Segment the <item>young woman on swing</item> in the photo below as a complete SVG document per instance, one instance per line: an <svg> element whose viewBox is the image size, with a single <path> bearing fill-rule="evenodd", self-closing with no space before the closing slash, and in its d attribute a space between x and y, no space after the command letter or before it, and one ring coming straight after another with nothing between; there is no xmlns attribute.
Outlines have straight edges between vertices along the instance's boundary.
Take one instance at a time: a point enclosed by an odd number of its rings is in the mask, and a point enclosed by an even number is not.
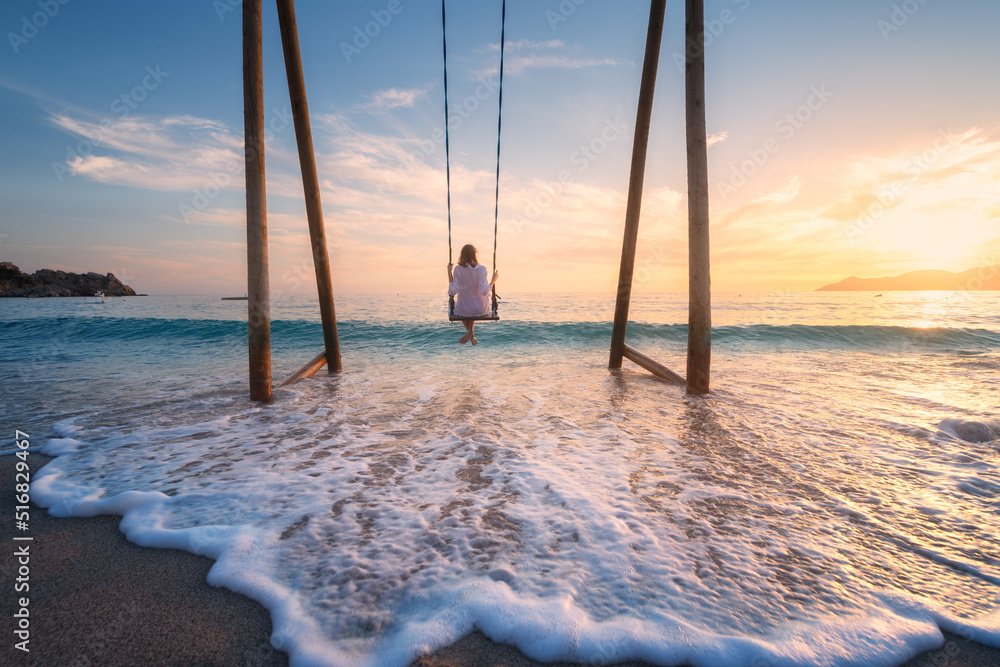
<svg viewBox="0 0 1000 667"><path fill-rule="evenodd" d="M467 244L461 249L458 266L448 263L449 296L457 296L454 311L456 316L474 318L490 315L489 295L499 276L499 271L494 271L492 281L487 281L487 268L478 262L478 252L472 244ZM473 345L479 344L474 333L475 319L461 319L467 333L458 341L464 345L471 340Z"/></svg>

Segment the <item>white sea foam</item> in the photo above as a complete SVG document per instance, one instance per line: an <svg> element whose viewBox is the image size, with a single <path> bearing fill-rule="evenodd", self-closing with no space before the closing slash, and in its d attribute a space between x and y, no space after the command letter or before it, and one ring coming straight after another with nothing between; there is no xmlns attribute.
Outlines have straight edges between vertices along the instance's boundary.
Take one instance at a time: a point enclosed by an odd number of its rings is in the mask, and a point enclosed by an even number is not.
<svg viewBox="0 0 1000 667"><path fill-rule="evenodd" d="M600 663L639 658L660 664L725 665L892 665L941 643L939 628L970 632L982 643L1000 645L996 619L998 563L983 554L996 551L995 467L971 474L927 437L904 433L831 394L820 408L798 377L772 375L774 389L753 395L755 377L722 367L729 378L715 400L684 399L679 390L633 373L610 377L592 358L576 362L506 369L482 379L463 378L459 366L411 366L408 371L349 373L337 379L315 378L262 408L225 396L178 402L157 414L156 423L124 430L63 424L56 431L82 443L45 467L33 486L35 500L59 515L122 514L125 535L141 545L180 548L217 559L208 580L259 599L273 613L275 646L290 652L295 665L403 665L478 628L494 639L515 644L532 658ZM991 496L969 492L976 483Z"/></svg>

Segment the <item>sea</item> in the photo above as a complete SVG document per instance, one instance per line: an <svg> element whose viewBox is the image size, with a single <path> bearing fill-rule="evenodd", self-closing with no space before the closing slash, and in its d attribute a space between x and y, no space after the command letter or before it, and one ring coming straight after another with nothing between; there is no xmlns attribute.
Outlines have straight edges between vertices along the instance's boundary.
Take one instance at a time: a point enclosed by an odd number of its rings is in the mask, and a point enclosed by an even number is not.
<svg viewBox="0 0 1000 667"><path fill-rule="evenodd" d="M712 393L697 398L625 361L622 370L608 370L613 294L501 294L501 322L477 324L478 346L459 345L462 325L448 322L443 295L337 295L336 302L344 371L277 386L323 349L316 299L286 296L271 302L274 401L249 401L246 303L205 296L0 299L0 382L8 452L18 428L54 460L33 476L31 498L55 516L122 515L121 530L137 545L184 549L216 560L207 581L259 600L273 616L272 645L290 654L292 665L403 666L476 630L537 660L606 664L633 659L692 667L891 666L943 644L942 629L997 648L1000 639L1000 292L779 292L713 294ZM687 298L682 294L644 294L633 297L628 344L680 373L685 373Z"/></svg>

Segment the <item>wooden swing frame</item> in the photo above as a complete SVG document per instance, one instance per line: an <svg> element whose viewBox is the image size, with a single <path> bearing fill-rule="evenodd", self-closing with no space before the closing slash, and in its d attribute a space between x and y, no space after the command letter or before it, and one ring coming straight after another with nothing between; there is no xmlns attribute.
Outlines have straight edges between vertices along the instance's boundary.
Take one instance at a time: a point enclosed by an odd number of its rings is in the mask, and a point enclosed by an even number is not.
<svg viewBox="0 0 1000 667"><path fill-rule="evenodd" d="M638 103L619 280L608 368L620 369L624 357L669 382L686 385L687 394L709 394L711 335L707 142L705 117L704 0L686 0L685 40L686 61L685 74L689 223L689 311L686 379L626 344L625 340L637 242L639 216L653 96L665 11L665 0L652 0ZM243 0L243 62L247 221L249 360L250 399L266 403L272 399L265 179L262 40L262 0ZM330 268L297 31L293 0L276 0L312 247L325 347L324 351L287 380L283 386L313 375L326 364L331 374L342 370ZM495 287L490 315L463 318L454 314L454 300L450 298L449 321L498 321ZM498 117L497 194L499 190L500 121ZM496 250L496 212L495 208L494 265ZM451 251L449 194L449 256ZM503 69L503 51L501 47L501 77Z"/></svg>
<svg viewBox="0 0 1000 667"><path fill-rule="evenodd" d="M619 370L625 357L665 381L684 386L689 395L708 395L710 388L711 332L711 311L707 145L705 104L704 0L686 0L685 17L685 77L688 191L689 281L689 311L686 379L625 343L638 233L644 174L655 84L665 12L666 0L652 0L637 110L620 271L608 368Z"/></svg>

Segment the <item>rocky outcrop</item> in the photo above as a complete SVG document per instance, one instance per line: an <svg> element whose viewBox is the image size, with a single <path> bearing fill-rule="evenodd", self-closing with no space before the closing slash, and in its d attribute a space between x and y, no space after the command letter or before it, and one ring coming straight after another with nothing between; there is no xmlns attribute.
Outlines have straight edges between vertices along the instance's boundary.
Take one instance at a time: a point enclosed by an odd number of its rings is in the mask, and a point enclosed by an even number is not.
<svg viewBox="0 0 1000 667"><path fill-rule="evenodd" d="M92 272L84 274L79 274L47 269L41 269L32 274L22 273L19 268L10 262L1 262L0 267L0 297L38 297L61 296L93 296L99 291L110 297L123 296L136 296L135 291L129 286L124 284L111 273L104 275Z"/></svg>

